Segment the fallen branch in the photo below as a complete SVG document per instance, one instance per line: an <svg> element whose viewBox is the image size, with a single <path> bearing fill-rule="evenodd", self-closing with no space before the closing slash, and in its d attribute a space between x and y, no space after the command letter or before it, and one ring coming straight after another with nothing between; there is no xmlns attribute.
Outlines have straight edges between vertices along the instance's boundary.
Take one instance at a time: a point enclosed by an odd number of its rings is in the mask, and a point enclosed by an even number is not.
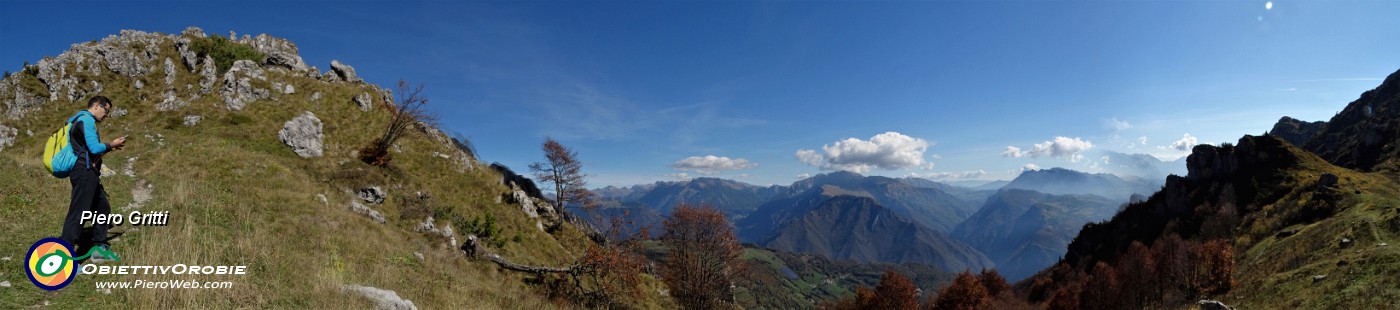
<svg viewBox="0 0 1400 310"><path fill-rule="evenodd" d="M570 274L575 270L571 267L549 267L533 266L515 263L509 261L496 254L491 252L480 244L476 235L468 235L466 240L460 248L471 257L485 259L494 262L503 268L521 272L528 272L542 275L546 273L563 273Z"/></svg>

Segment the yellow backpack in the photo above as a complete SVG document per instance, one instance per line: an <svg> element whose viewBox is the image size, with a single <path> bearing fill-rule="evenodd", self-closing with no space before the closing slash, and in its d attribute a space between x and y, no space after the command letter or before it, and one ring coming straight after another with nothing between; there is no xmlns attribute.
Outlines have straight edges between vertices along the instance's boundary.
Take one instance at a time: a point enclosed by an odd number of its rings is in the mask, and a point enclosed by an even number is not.
<svg viewBox="0 0 1400 310"><path fill-rule="evenodd" d="M56 132L49 137L45 145L44 152L42 159L44 168L56 178L66 178L74 167L78 159L71 146L69 134L72 126L76 117L75 116Z"/></svg>

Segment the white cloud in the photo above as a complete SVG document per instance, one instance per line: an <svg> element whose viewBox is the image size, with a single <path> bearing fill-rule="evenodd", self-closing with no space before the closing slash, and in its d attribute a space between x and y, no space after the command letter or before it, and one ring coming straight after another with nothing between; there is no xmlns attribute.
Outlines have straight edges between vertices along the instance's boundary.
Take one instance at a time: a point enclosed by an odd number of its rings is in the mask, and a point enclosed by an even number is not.
<svg viewBox="0 0 1400 310"><path fill-rule="evenodd" d="M751 177L751 175L747 173L742 173L735 176L735 177L739 179L746 179Z"/></svg>
<svg viewBox="0 0 1400 310"><path fill-rule="evenodd" d="M865 174L874 168L890 170L918 167L927 167L924 153L932 143L923 139L911 137L895 132L886 132L872 137L868 140L849 138L827 145L823 145L821 153L815 150L798 150L795 155L799 161L826 170L842 170Z"/></svg>
<svg viewBox="0 0 1400 310"><path fill-rule="evenodd" d="M1093 143L1079 138L1070 138L1059 136L1051 140L1040 143L1034 144L1030 150L1024 151L1019 147L1009 146L1001 153L1003 157L1017 158L1024 157L1038 158L1043 156L1050 157L1069 158L1073 163L1083 159L1083 155L1081 153L1094 147Z"/></svg>
<svg viewBox="0 0 1400 310"><path fill-rule="evenodd" d="M1022 167L1021 171L1034 171L1042 169L1038 165L1031 163L1032 164L1027 164Z"/></svg>
<svg viewBox="0 0 1400 310"><path fill-rule="evenodd" d="M1020 148L1012 146L1007 146L1005 150L1001 153L1003 157L1018 158L1022 157L1025 155Z"/></svg>
<svg viewBox="0 0 1400 310"><path fill-rule="evenodd" d="M1112 162L1110 162L1111 160L1109 156L1103 156L1102 158L1101 156L1101 161L1105 164L1109 164Z"/></svg>
<svg viewBox="0 0 1400 310"><path fill-rule="evenodd" d="M907 176L911 177L924 178L932 180L949 179L974 179L983 177L989 174L987 171L981 170L977 170L973 171L949 172L914 173L911 173Z"/></svg>
<svg viewBox="0 0 1400 310"><path fill-rule="evenodd" d="M667 174L664 176L680 180L690 180L691 176L686 173L674 173L670 174Z"/></svg>
<svg viewBox="0 0 1400 310"><path fill-rule="evenodd" d="M1182 139L1179 140L1172 143L1169 147L1181 151L1185 151L1189 150L1197 144L1197 138L1192 136L1188 133L1184 134Z"/></svg>
<svg viewBox="0 0 1400 310"><path fill-rule="evenodd" d="M1139 144L1142 145L1146 145L1147 143L1147 137L1145 136L1140 136L1138 139Z"/></svg>
<svg viewBox="0 0 1400 310"><path fill-rule="evenodd" d="M711 175L728 170L737 170L755 168L757 164L741 158L732 159L728 157L724 157L712 155L702 156L694 156L683 159L671 164L672 169L687 171L692 171L706 175Z"/></svg>
<svg viewBox="0 0 1400 310"><path fill-rule="evenodd" d="M1120 131L1128 129L1132 127L1130 123L1124 120L1120 120L1116 118L1112 118L1108 119L1104 119L1103 122L1104 127L1112 131Z"/></svg>
<svg viewBox="0 0 1400 310"><path fill-rule="evenodd" d="M796 176L797 179L800 180L806 179L811 177L811 174L807 173L803 173Z"/></svg>

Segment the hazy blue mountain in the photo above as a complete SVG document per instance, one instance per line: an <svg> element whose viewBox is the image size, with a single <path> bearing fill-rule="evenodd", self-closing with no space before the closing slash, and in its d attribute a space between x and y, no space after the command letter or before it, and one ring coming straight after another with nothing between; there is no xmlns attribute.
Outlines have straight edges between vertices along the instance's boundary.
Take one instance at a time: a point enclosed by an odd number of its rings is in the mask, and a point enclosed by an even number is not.
<svg viewBox="0 0 1400 310"><path fill-rule="evenodd" d="M1126 179L1137 178L1149 180L1158 180L1158 185L1169 175L1184 175L1186 171L1184 158L1172 161L1164 161L1150 155L1142 154L1127 154L1104 150L1099 152L1101 156L1097 165L1106 172L1117 175ZM1151 194L1147 192L1142 194Z"/></svg>
<svg viewBox="0 0 1400 310"><path fill-rule="evenodd" d="M937 266L946 270L976 270L995 265L988 258L973 248L942 233L907 220L868 196L843 195L828 198L813 208L786 222L777 229L775 234L761 244L771 248L788 251L819 254L835 259L850 259L859 261L905 263L923 263Z"/></svg>
<svg viewBox="0 0 1400 310"><path fill-rule="evenodd" d="M943 232L949 231L978 208L979 203L967 201L957 195L935 188L914 186L902 180L877 176L864 176L854 173L841 171L824 174L796 182L792 186L784 188L787 192L778 194L777 198L762 205L749 217L737 222L742 237L752 240L766 237L773 229L825 201L820 196L852 195L870 197L893 212L917 224Z"/></svg>
<svg viewBox="0 0 1400 310"><path fill-rule="evenodd" d="M599 196L627 203L634 203L655 209L660 214L669 214L677 204L684 203L699 205L710 205L723 211L731 220L745 217L780 192L785 191L780 187L763 187L736 181L716 178L696 178L688 181L659 182L622 188L616 187L608 187L592 190Z"/></svg>
<svg viewBox="0 0 1400 310"><path fill-rule="evenodd" d="M1061 168L1052 168L1043 170L1025 171L1002 189L1025 189L1045 193L1061 195L1066 194L1091 194L1109 198L1115 201L1126 202L1134 194L1141 194L1146 195L1156 192L1162 184L1162 179L1123 178L1110 174L1101 173L1093 174Z"/></svg>
<svg viewBox="0 0 1400 310"><path fill-rule="evenodd" d="M1094 195L1055 195L1020 189L1007 189L999 192L989 198L980 210L952 231L951 236L979 250L996 264L999 271L1011 281L1019 280L1055 263L1066 251L1066 247L1084 224L1110 218L1117 209L1119 203L1111 199Z"/></svg>
<svg viewBox="0 0 1400 310"><path fill-rule="evenodd" d="M661 231L665 217L653 208L634 202L622 202L615 200L598 200L593 208L589 209L572 206L567 209L587 221L600 231L607 233L612 229L614 222L622 226L619 232L628 237L635 235L639 230L646 228L653 236Z"/></svg>
<svg viewBox="0 0 1400 310"><path fill-rule="evenodd" d="M972 188L976 190L993 190L993 191L1002 189L1006 185L1012 181L1004 180L997 180L995 181L987 182L987 183L973 187Z"/></svg>

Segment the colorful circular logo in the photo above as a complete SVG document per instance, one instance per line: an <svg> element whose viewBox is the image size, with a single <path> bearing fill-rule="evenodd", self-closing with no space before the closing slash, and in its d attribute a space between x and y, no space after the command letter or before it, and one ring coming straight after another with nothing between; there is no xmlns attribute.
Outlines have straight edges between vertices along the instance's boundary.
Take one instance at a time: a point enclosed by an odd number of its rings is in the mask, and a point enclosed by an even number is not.
<svg viewBox="0 0 1400 310"><path fill-rule="evenodd" d="M41 288L52 291L62 288L72 282L76 275L75 271L77 267L75 262L70 259L73 255L71 245L57 238L50 237L40 240L33 245L27 253L25 262L27 274L32 283Z"/></svg>

